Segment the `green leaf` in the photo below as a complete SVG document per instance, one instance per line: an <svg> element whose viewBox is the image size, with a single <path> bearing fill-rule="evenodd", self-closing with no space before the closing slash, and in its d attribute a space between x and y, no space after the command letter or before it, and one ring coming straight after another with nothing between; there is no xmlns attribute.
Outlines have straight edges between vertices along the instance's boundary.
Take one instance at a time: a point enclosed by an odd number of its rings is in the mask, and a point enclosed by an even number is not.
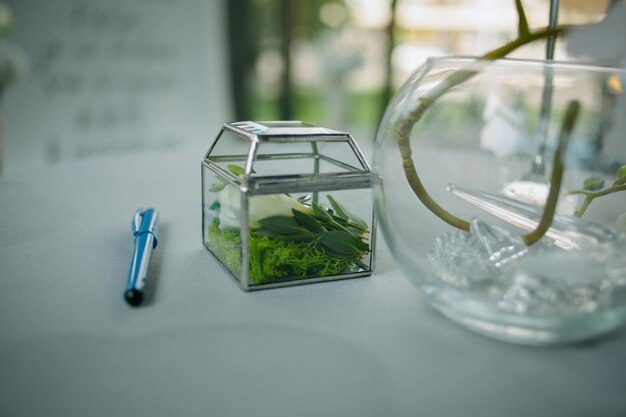
<svg viewBox="0 0 626 417"><path fill-rule="evenodd" d="M227 183L223 181L218 181L217 183L211 184L213 185L209 188L209 192L217 192L221 191L226 187Z"/></svg>
<svg viewBox="0 0 626 417"><path fill-rule="evenodd" d="M369 245L368 245L349 233L341 231L329 231L322 234L319 243L323 246L334 252L346 255L354 255L362 251L369 251Z"/></svg>
<svg viewBox="0 0 626 417"><path fill-rule="evenodd" d="M282 236L275 236L273 237L279 240L298 242L308 242L312 241L316 239L316 235L315 235L311 233L307 234L290 235Z"/></svg>
<svg viewBox="0 0 626 417"><path fill-rule="evenodd" d="M245 169L237 165L233 164L228 164L227 167L227 169L237 176L244 175L245 173Z"/></svg>
<svg viewBox="0 0 626 417"><path fill-rule="evenodd" d="M313 217L319 220L323 221L328 222L332 221L332 216L317 204L313 202L312 207L312 213Z"/></svg>
<svg viewBox="0 0 626 417"><path fill-rule="evenodd" d="M300 240L310 240L316 237L316 234L315 234L301 226L292 217L284 216L273 216L258 221L262 225L256 232L258 234L279 239Z"/></svg>
<svg viewBox="0 0 626 417"><path fill-rule="evenodd" d="M272 216L259 220L259 224L261 224L262 228L269 230L269 231L279 235L290 235L299 233L298 229L299 225L298 224L293 217L283 216Z"/></svg>
<svg viewBox="0 0 626 417"><path fill-rule="evenodd" d="M345 259L352 258L358 253L354 253L348 254L336 252L329 248L325 246L322 249L326 255L331 256L337 258L341 258Z"/></svg>
<svg viewBox="0 0 626 417"><path fill-rule="evenodd" d="M362 236L364 232L361 228L358 228L351 225L346 225L345 227L349 232L358 237Z"/></svg>
<svg viewBox="0 0 626 417"><path fill-rule="evenodd" d="M343 226L345 226L349 224L349 223L348 219L345 219L337 216L333 214L331 216L334 221Z"/></svg>
<svg viewBox="0 0 626 417"><path fill-rule="evenodd" d="M519 37L530 34L529 26L524 8L521 0L515 0L518 17L518 35Z"/></svg>
<svg viewBox="0 0 626 417"><path fill-rule="evenodd" d="M292 212L297 223L302 226L306 229L313 233L321 233L325 231L324 227L314 217L307 214L299 211L295 209L292 209Z"/></svg>
<svg viewBox="0 0 626 417"><path fill-rule="evenodd" d="M327 197L331 204L338 217L342 219L347 220L349 217L344 210L341 204L339 203L329 194Z"/></svg>
<svg viewBox="0 0 626 417"><path fill-rule="evenodd" d="M339 216L345 219L349 219L352 222L359 227L363 229L362 231L364 232L368 231L368 227L366 222L362 219L349 211L346 207L342 205L334 199L331 195L327 195L327 197L333 207Z"/></svg>
<svg viewBox="0 0 626 417"><path fill-rule="evenodd" d="M333 219L341 228L334 227L335 229L340 230L344 230L349 232L357 237L361 237L365 233L369 231L365 228L357 225L353 223L351 223L347 220L342 219L336 216L333 216ZM327 226L333 227L332 223Z"/></svg>
<svg viewBox="0 0 626 417"><path fill-rule="evenodd" d="M322 234L319 244L329 249L334 252L345 255L354 255L358 253L358 250L354 242L353 236L352 236L347 233L339 231L329 231Z"/></svg>
<svg viewBox="0 0 626 417"><path fill-rule="evenodd" d="M277 238L277 234L272 231L268 229L262 227L254 231L257 235L265 236L271 238Z"/></svg>
<svg viewBox="0 0 626 417"><path fill-rule="evenodd" d="M357 246L357 248L364 252L369 252L370 250L369 244L365 243L365 242L358 238L356 238Z"/></svg>
<svg viewBox="0 0 626 417"><path fill-rule="evenodd" d="M362 232L367 232L369 231L367 223L362 219L353 215L351 215L350 220L355 224L362 229Z"/></svg>
<svg viewBox="0 0 626 417"><path fill-rule="evenodd" d="M584 180L583 187L585 190L590 191L597 191L603 188L605 183L604 179L600 177L596 176L591 176Z"/></svg>
<svg viewBox="0 0 626 417"><path fill-rule="evenodd" d="M216 200L209 206L209 210L215 211L221 208L221 206L218 200Z"/></svg>

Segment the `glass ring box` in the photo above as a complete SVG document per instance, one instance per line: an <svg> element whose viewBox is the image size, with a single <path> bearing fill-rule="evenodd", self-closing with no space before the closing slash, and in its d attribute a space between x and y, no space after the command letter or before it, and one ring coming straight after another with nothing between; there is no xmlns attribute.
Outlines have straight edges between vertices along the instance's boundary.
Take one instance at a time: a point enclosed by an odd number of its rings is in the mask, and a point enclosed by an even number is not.
<svg viewBox="0 0 626 417"><path fill-rule="evenodd" d="M350 134L298 121L244 122L225 123L202 162L203 242L246 291L268 288L357 277L370 275L373 271L376 223L371 190L373 178L369 165Z"/></svg>

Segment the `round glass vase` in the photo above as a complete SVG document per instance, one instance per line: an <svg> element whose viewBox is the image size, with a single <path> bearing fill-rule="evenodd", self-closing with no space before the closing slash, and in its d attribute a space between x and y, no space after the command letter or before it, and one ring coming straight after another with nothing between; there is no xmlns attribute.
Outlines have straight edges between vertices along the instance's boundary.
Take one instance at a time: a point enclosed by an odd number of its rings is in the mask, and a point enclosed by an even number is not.
<svg viewBox="0 0 626 417"><path fill-rule="evenodd" d="M584 340L614 331L626 321L626 245L624 237L626 217L626 166L626 131L624 125L621 69L566 63L506 59L487 61L471 58L428 59L410 78L392 100L378 129L374 158L374 169L381 180L375 190L376 207L387 243L400 268L424 293L428 301L445 316L473 331L497 339L529 345L548 345Z"/></svg>

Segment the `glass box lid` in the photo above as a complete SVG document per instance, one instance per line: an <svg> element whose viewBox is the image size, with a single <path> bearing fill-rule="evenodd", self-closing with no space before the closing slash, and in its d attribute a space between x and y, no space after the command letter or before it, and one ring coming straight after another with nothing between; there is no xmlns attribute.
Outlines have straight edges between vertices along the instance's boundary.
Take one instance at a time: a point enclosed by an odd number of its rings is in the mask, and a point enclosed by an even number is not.
<svg viewBox="0 0 626 417"><path fill-rule="evenodd" d="M367 188L371 186L371 171L369 165L352 137L349 133L298 121L277 121L265 122L243 121L225 124L205 156L204 163L230 180L233 184L244 185L252 191L261 193L281 191L288 192L303 186L324 189Z"/></svg>

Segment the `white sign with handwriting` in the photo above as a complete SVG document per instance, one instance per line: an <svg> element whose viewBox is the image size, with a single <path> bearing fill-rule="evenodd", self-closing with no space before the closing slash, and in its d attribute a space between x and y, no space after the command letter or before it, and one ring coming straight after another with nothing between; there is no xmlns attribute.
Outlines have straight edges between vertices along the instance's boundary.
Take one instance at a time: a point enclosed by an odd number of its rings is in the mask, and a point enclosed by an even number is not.
<svg viewBox="0 0 626 417"><path fill-rule="evenodd" d="M14 24L8 38L23 48L30 60L30 68L25 78L10 88L4 99L4 113L5 157L7 172L20 170L37 164L100 155L124 153L151 148L173 148L195 141L209 141L231 114L226 71L225 33L222 2L202 0L70 0L11 0L6 2L14 12Z"/></svg>

